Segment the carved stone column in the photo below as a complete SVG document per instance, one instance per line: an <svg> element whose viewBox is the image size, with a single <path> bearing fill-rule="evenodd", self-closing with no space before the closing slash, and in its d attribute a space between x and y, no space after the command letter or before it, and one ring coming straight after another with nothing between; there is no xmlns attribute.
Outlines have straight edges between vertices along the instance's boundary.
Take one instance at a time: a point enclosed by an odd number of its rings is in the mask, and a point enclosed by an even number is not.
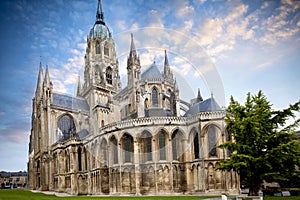
<svg viewBox="0 0 300 200"><path fill-rule="evenodd" d="M64 153L62 152L61 151L58 155L59 170L58 171L59 175L58 180L58 191L61 192L65 192L65 176L61 174L64 173L65 173L65 158L66 160Z"/></svg>
<svg viewBox="0 0 300 200"><path fill-rule="evenodd" d="M184 184L182 187L183 192L188 191L190 191L192 187L193 182L192 184L191 182L190 175L190 164L184 164L185 172L185 173L183 177L185 177L185 180L183 180ZM185 162L189 160L190 153L189 153L190 151L188 149L188 141L185 137L183 140L182 138L182 147L183 151L184 161Z"/></svg>
<svg viewBox="0 0 300 200"><path fill-rule="evenodd" d="M54 164L55 160L54 162L53 157L52 154L49 158L49 190L52 191L54 190Z"/></svg>
<svg viewBox="0 0 300 200"><path fill-rule="evenodd" d="M70 149L70 164L71 180L71 194L73 195L77 195L78 193L78 188L77 171L77 147L75 146Z"/></svg>
<svg viewBox="0 0 300 200"><path fill-rule="evenodd" d="M136 194L139 195L140 195L140 186L141 172L139 163L139 159L140 155L139 156L140 151L138 141L137 139L134 139L134 156L135 172L135 176L136 190Z"/></svg>

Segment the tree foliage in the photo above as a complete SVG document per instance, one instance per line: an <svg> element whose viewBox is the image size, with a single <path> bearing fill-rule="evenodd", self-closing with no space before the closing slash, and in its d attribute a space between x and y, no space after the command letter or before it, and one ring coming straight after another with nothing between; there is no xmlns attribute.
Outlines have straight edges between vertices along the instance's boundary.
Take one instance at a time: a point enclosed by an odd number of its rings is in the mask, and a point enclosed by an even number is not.
<svg viewBox="0 0 300 200"><path fill-rule="evenodd" d="M300 146L297 140L295 132L300 120L295 118L295 112L299 112L300 105L300 101L291 105L286 109L280 110L273 110L263 93L260 90L257 95L252 95L248 93L245 105L241 105L231 97L229 105L227 109L228 113L226 120L228 133L235 139L219 146L219 148L228 149L231 154L230 158L222 161L219 169L225 171L233 170L239 173L242 178L249 184L249 189L250 195L257 195L263 180L270 181L288 181L291 177L295 177L296 173L295 167L300 165ZM288 120L292 118L295 122L290 125L286 125Z"/></svg>

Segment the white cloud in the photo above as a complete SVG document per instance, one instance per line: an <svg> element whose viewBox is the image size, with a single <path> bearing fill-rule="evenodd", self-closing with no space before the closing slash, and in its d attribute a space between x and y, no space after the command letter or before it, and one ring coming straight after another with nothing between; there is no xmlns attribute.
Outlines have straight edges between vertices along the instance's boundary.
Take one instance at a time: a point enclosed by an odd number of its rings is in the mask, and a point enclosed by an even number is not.
<svg viewBox="0 0 300 200"><path fill-rule="evenodd" d="M198 35L199 37L199 41L201 45L209 45L213 43L215 41L222 36L223 32L223 23L221 19L217 18L215 19L207 19L204 24L200 29L200 31Z"/></svg>
<svg viewBox="0 0 300 200"><path fill-rule="evenodd" d="M122 31L127 30L128 27L127 26L125 21L123 20L117 20L115 24L116 24L117 28L121 30Z"/></svg>
<svg viewBox="0 0 300 200"><path fill-rule="evenodd" d="M236 20L240 20L247 11L248 10L248 6L244 4L240 4L240 5L234 7L234 8L229 15L228 14L224 20L224 22L229 23Z"/></svg>
<svg viewBox="0 0 300 200"><path fill-rule="evenodd" d="M133 30L135 30L139 28L139 27L138 23L133 23L130 29Z"/></svg>
<svg viewBox="0 0 300 200"><path fill-rule="evenodd" d="M194 8L192 6L188 5L184 5L182 6L177 10L176 15L180 17L184 17L189 16L194 13Z"/></svg>
<svg viewBox="0 0 300 200"><path fill-rule="evenodd" d="M149 10L148 16L150 20L149 27L159 27L163 28L164 26L164 24L162 20L162 14L156 10L151 10L150 12Z"/></svg>
<svg viewBox="0 0 300 200"><path fill-rule="evenodd" d="M264 1L262 7L261 5L261 9L265 9L271 4L267 1Z"/></svg>
<svg viewBox="0 0 300 200"><path fill-rule="evenodd" d="M64 81L62 81L55 79L53 81L52 79L53 86L53 90L60 93L67 93L68 91L67 87L66 86L63 82Z"/></svg>
<svg viewBox="0 0 300 200"><path fill-rule="evenodd" d="M265 29L260 28L263 32L263 36L257 40L271 45L275 45L279 42L283 40L286 40L294 36L298 33L299 33L299 28L293 26L298 26L297 15L295 15L295 19L296 21L294 22L290 18L290 16L294 14L300 7L300 1L283 0L281 6L276 9L271 16L270 16L265 20L262 21L261 26Z"/></svg>

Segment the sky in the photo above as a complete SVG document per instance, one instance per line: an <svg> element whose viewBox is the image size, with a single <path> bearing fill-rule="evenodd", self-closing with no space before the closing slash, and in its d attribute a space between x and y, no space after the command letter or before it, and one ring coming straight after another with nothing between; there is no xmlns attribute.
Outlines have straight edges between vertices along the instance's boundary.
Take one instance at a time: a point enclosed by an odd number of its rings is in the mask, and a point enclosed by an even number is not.
<svg viewBox="0 0 300 200"><path fill-rule="evenodd" d="M203 0L164 0L160 1L152 0L102 0L104 19L112 34L116 47L122 86L126 87L126 59L129 52L130 42L130 33L133 33L136 47L141 59L142 71L155 61L159 68L163 67L164 49L168 52L169 62L174 73L180 90L180 97L187 101L195 97L199 87L204 100L213 96L222 107L227 107L231 95L240 102L244 102L248 92L254 94L262 90L275 109L282 109L300 99L299 87L300 83L300 1L286 0L279 1L245 0L234 0L230 1L216 0L209 1ZM82 74L84 67L84 58L87 35L94 24L98 0L0 0L0 43L3 48L0 55L0 156L0 170L13 171L26 170L27 166L29 136L31 128L32 101L37 83L39 64L42 63L44 70L47 64L50 72L50 78L54 86L54 91L74 95L76 88L77 77Z"/></svg>

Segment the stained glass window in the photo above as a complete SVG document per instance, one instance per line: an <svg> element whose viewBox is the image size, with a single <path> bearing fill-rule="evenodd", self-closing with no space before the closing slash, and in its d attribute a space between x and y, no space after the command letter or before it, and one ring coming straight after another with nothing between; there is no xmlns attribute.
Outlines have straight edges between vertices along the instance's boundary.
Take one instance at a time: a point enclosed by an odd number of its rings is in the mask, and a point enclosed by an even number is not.
<svg viewBox="0 0 300 200"><path fill-rule="evenodd" d="M96 46L96 54L100 54L100 44L97 40L96 44L95 48Z"/></svg>
<svg viewBox="0 0 300 200"><path fill-rule="evenodd" d="M159 150L160 154L160 160L166 160L166 156L165 143L165 135L162 131L159 136L159 144L160 152Z"/></svg>
<svg viewBox="0 0 300 200"><path fill-rule="evenodd" d="M176 138L177 134L178 133L174 133L172 136L172 156L173 160L177 160L178 159L177 156L177 136Z"/></svg>
<svg viewBox="0 0 300 200"><path fill-rule="evenodd" d="M218 128L214 125L210 125L208 129L208 140L209 156L212 157L216 157L217 155L217 150L216 148L217 144L217 140Z"/></svg>
<svg viewBox="0 0 300 200"><path fill-rule="evenodd" d="M117 141L115 137L112 138L113 150L113 158L114 164L117 164L118 162L118 146Z"/></svg>
<svg viewBox="0 0 300 200"><path fill-rule="evenodd" d="M58 121L58 132L59 140L66 140L73 136L76 132L76 129L75 124L71 117L68 115L63 115Z"/></svg>
<svg viewBox="0 0 300 200"><path fill-rule="evenodd" d="M152 106L154 107L158 107L158 94L156 89L154 88L152 91Z"/></svg>
<svg viewBox="0 0 300 200"><path fill-rule="evenodd" d="M147 132L143 134L144 148L144 152L143 152L145 155L145 160L147 161L151 161L152 159L152 137L150 133L148 132Z"/></svg>
<svg viewBox="0 0 300 200"><path fill-rule="evenodd" d="M199 157L199 144L198 133L196 132L194 136L194 142L193 140L194 146L194 159L198 159Z"/></svg>
<svg viewBox="0 0 300 200"><path fill-rule="evenodd" d="M132 162L132 157L131 159L133 150L133 144L132 137L128 135L124 135L123 137L123 141L124 157L124 162Z"/></svg>

